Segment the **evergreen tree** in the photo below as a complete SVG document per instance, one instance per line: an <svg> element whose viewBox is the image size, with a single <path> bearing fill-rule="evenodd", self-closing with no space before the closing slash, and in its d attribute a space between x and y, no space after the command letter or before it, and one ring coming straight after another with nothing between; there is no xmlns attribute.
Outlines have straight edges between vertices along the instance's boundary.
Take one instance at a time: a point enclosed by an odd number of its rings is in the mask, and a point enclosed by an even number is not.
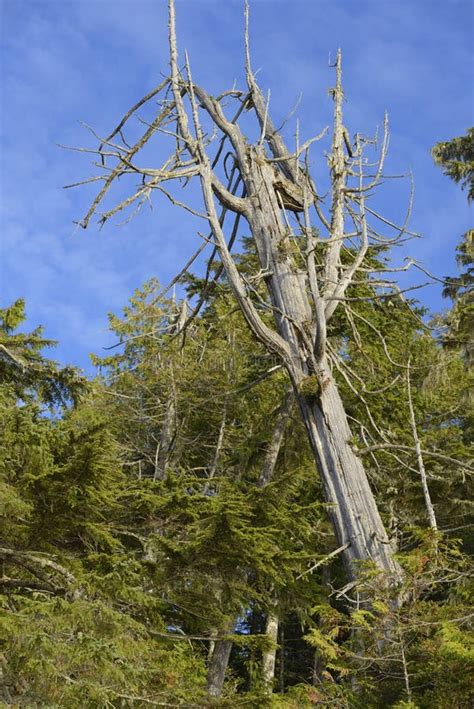
<svg viewBox="0 0 474 709"><path fill-rule="evenodd" d="M461 183L461 189L468 189L468 201L474 199L474 128L469 128L464 136L457 137L450 140L436 144L432 150L432 154L435 161L443 170L443 172L457 183Z"/></svg>
<svg viewBox="0 0 474 709"><path fill-rule="evenodd" d="M312 456L285 371L249 331L228 279L217 262L209 262L210 282L187 276L187 300L166 299L154 279L135 292L121 316L109 316L118 343L106 357L93 357L99 376L87 383L73 367L60 367L42 354L51 344L39 328L30 333L18 332L24 318L23 300L0 312L0 482L2 699L6 705L66 707L165 705L285 707L471 707L472 648L469 549L473 541L468 483L471 475L472 403L466 393L472 385L469 324L472 283L470 241L460 249L466 272L447 285L455 303L446 321L449 333L440 341L424 323L425 310L397 294L382 297L376 275L389 267L383 247L371 245L327 331L327 355L352 428L351 451L363 459L394 556L403 570L403 583L394 596L369 560L358 564L356 584L347 580L341 552L331 527L321 482L314 478ZM271 299L262 279L253 278L259 267L254 242L246 239L236 261L266 324L271 325ZM298 393L312 406L322 394L310 376L299 385ZM291 256L298 265L311 237L306 230L294 235ZM467 161L466 143L458 143L443 159ZM452 165L448 167L457 181L472 180L472 171ZM323 269L323 246L314 245L315 269ZM348 247L341 256L346 269L358 256Z"/></svg>
<svg viewBox="0 0 474 709"><path fill-rule="evenodd" d="M41 387L30 386L20 401L7 381L1 389L5 431L0 464L7 495L2 518L4 700L60 706L132 705L138 701L206 704L206 671L229 668L219 701L222 707L244 701L255 706L408 706L469 706L469 648L468 565L456 537L463 536L469 510L466 482L470 473L464 411L458 406L470 375L459 353L446 354L401 298L373 299L370 279L359 279L349 293L354 298L334 321L329 337L336 376L354 427L353 447L364 458L385 520L405 572L404 605L396 606L370 565L361 570L358 590L345 583L344 572L298 418L284 403L289 385L283 372L251 337L224 279L182 337L173 327L184 306L160 297L158 284L150 282L134 294L122 317L110 317L122 348L95 362L101 372L72 407L57 403L51 415L43 415ZM415 421L439 531L430 530L409 417L407 372L410 376ZM169 397L173 396L173 440L164 474L156 475L156 451L166 427ZM252 261L250 250L241 258Z"/></svg>
<svg viewBox="0 0 474 709"><path fill-rule="evenodd" d="M141 548L137 551L135 530L122 526L127 514L127 483L117 445L100 411L96 396L71 367L63 371L40 354L44 342L38 329L31 335L18 335L13 332L23 316L23 303L3 311L5 364L0 387L2 442L0 449L0 479L2 502L0 520L2 573L0 584L2 662L1 689L3 701L8 705L73 707L80 706L101 707L140 701L159 701L167 697L198 696L204 681L203 659L192 654L187 645L171 646L167 643L157 597L149 595L150 574ZM63 402L75 400L72 409Z"/></svg>
<svg viewBox="0 0 474 709"><path fill-rule="evenodd" d="M457 261L461 271L460 275L454 279L448 279L443 294L454 301L454 306L449 313L447 319L448 331L445 338L445 343L448 347L457 349L461 348L466 358L467 366L472 367L474 359L474 297L473 293L474 277L474 230L470 229L462 236L457 249ZM436 145L432 151L435 162L442 168L444 173L468 191L468 203L474 199L474 128L469 128L466 135Z"/></svg>

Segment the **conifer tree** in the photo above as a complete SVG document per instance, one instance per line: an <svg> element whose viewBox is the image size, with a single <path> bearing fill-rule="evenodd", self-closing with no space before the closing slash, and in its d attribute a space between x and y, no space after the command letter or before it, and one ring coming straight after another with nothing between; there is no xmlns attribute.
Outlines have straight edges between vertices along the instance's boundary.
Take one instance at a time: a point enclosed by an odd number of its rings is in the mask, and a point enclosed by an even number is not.
<svg viewBox="0 0 474 709"><path fill-rule="evenodd" d="M461 347L469 367L473 366L474 350L474 298L473 294L474 276L473 264L474 260L474 230L470 229L462 236L457 249L457 261L460 269L464 269L457 278L448 279L443 294L454 301L454 306L451 310L448 317L448 330L445 340L446 346L457 349ZM462 190L467 188L467 198L470 203L474 198L474 128L469 128L465 136L458 137L446 142L438 143L432 150L434 160L443 170L443 172L457 183L461 183Z"/></svg>
<svg viewBox="0 0 474 709"><path fill-rule="evenodd" d="M25 312L22 302L2 311L2 343L4 359L0 387L0 411L2 426L2 444L0 448L0 491L2 495L0 522L2 574L0 580L2 664L0 695L6 705L74 707L79 706L105 707L115 703L162 701L164 697L199 696L204 687L204 665L201 656L191 654L188 646L170 647L167 643L158 598L149 594L152 581L141 546L137 552L136 520L127 528L128 488L118 447L101 413L100 402L83 379L71 368L61 369L41 354L41 347L51 342L43 339L39 329L30 334L14 333ZM64 405L66 401L75 401L74 407Z"/></svg>

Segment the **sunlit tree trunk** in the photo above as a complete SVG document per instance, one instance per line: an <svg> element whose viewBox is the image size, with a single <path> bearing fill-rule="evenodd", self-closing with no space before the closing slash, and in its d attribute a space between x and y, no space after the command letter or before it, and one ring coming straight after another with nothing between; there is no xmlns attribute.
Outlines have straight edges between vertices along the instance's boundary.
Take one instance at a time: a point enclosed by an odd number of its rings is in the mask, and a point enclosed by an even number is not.
<svg viewBox="0 0 474 709"><path fill-rule="evenodd" d="M232 640L215 640L209 660L207 676L207 691L210 696L217 697L221 695L231 651L232 649Z"/></svg>
<svg viewBox="0 0 474 709"><path fill-rule="evenodd" d="M270 611L267 616L265 633L271 645L269 648L264 650L262 654L262 677L263 683L266 693L271 694L273 690L275 671L277 645L279 622L277 615Z"/></svg>

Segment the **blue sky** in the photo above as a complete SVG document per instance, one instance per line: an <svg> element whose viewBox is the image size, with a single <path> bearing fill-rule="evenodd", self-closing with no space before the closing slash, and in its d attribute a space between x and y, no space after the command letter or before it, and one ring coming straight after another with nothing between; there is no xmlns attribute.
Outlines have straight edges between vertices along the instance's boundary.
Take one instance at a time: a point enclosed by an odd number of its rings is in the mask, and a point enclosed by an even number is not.
<svg viewBox="0 0 474 709"><path fill-rule="evenodd" d="M134 289L153 275L166 284L198 244L193 220L161 200L123 227L111 222L100 232L94 223L88 231L77 230L73 223L84 215L95 189L63 190L62 186L94 174L90 157L61 150L56 144L91 145L91 139L79 122L84 121L104 135L130 106L158 82L167 68L166 0L0 0L2 41L1 146L1 301L6 304L21 296L26 299L29 326L44 325L48 336L61 341L53 356L91 371L87 355L112 342L107 326L107 311L119 312ZM271 89L271 107L276 122L285 117L302 91L298 115L304 137L317 133L330 121L331 103L327 90L334 80L327 61L342 47L349 132L371 133L389 110L391 133L389 168L395 172L414 171L415 201L411 226L425 237L409 244L398 260L411 254L440 276L455 272L454 251L459 235L471 225L466 198L432 163L429 150L434 143L463 133L473 122L473 2L466 0L252 0L251 7L252 59L263 90ZM195 79L213 94L230 87L235 79L243 87L243 0L176 0L180 50L188 49ZM400 219L406 205L407 186L399 185L383 197L383 205L389 218ZM435 285L417 294L432 310L447 307Z"/></svg>

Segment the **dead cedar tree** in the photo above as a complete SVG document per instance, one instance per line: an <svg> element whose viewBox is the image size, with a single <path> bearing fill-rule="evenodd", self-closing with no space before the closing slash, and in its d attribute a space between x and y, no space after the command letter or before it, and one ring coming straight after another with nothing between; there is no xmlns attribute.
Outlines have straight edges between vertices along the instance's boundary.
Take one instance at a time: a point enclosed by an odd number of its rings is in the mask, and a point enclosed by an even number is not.
<svg viewBox="0 0 474 709"><path fill-rule="evenodd" d="M399 227L365 204L382 179L388 141L388 122L386 116L376 166L365 156L376 143L357 134L352 143L344 123L341 51L335 61L334 111L331 148L328 158L330 185L328 208L319 196L309 170L309 148L327 132L299 145L297 130L295 150L290 151L270 118L269 97L264 97L255 79L250 62L247 2L245 16L246 90L233 89L214 97L194 82L187 54L182 68L178 62L174 1L169 0L169 35L170 75L127 112L113 132L101 142L95 152L105 173L91 179L103 183L80 226L86 228L114 183L123 175L139 176L140 188L101 215L101 224L128 207L136 211L156 192L163 194L174 204L206 220L211 231L197 251L173 282L177 281L207 244L212 250L210 262L221 261L216 278L224 272L249 328L269 352L277 356L288 372L322 482L329 513L351 582L358 579L360 562L372 562L395 586L402 579L361 460L353 449L348 418L332 372L337 356L326 341L327 325L338 307L350 307L347 291L361 270L370 271L366 258L372 245L390 246L410 234L404 225ZM231 252L242 219L247 223L259 261L259 271L250 279L241 272ZM155 116L136 143L129 146L123 132L129 119L151 99L159 103ZM140 167L135 160L151 139L158 137L172 143L168 158L158 167ZM203 206L202 212L176 198L171 183L185 184L194 178L199 180ZM244 111L256 118L259 136L252 144L238 124ZM388 294L399 295L395 282L378 280ZM382 236L376 229L377 220L393 230L393 237ZM274 326L261 317L262 309L272 309ZM263 281L269 294L263 299L255 286ZM190 318L194 317L206 296L207 285ZM229 118L227 106L236 103L234 116Z"/></svg>

